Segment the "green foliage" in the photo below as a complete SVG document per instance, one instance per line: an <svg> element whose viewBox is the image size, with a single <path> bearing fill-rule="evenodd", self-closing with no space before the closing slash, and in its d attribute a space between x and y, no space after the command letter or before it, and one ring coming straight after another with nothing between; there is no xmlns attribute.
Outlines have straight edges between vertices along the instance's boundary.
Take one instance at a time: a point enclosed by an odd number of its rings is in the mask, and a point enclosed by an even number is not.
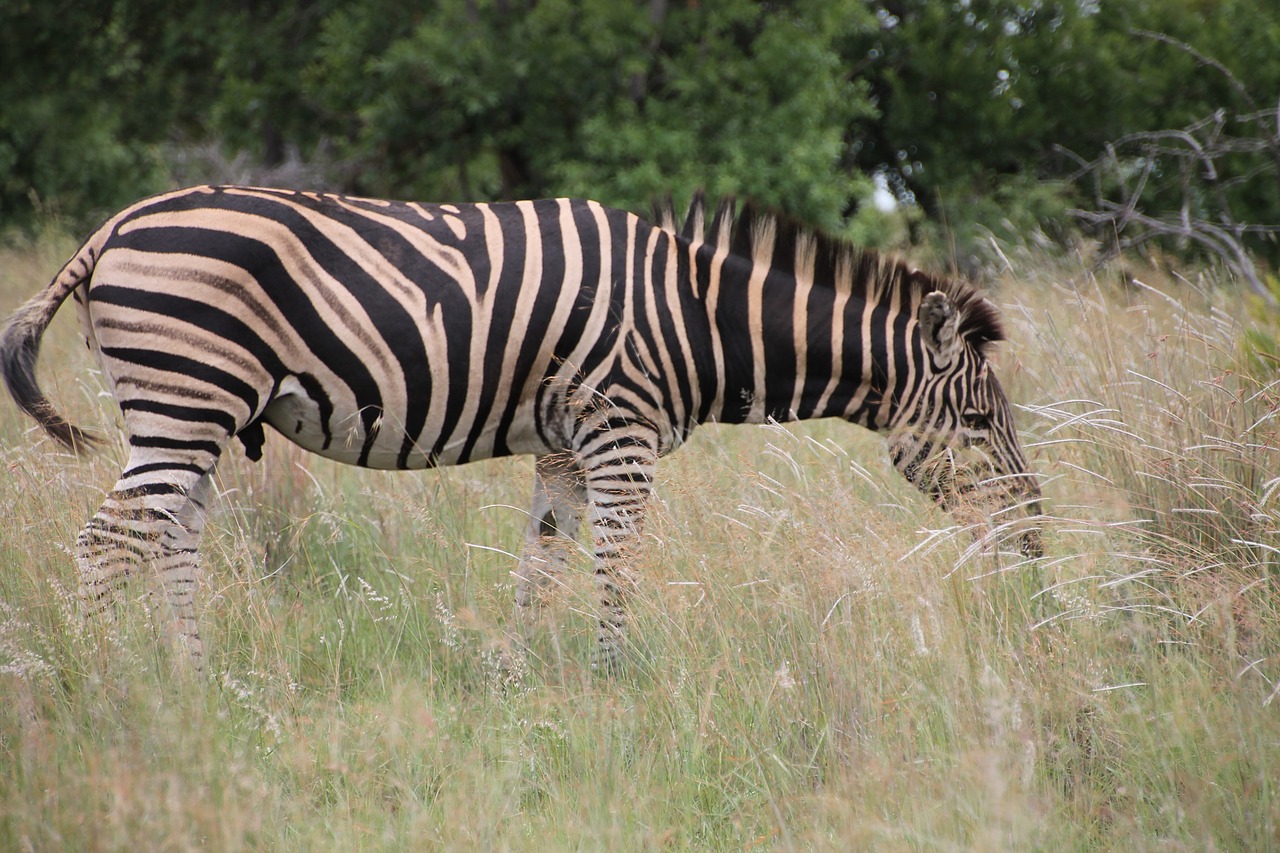
<svg viewBox="0 0 1280 853"><path fill-rule="evenodd" d="M161 187L163 175L155 148L129 140L132 124L112 95L138 72L141 60L123 18L109 3L61 4L21 2L4 6L0 13L0 144L0 222L9 223L36 208L63 211L78 217L125 194Z"/></svg>
<svg viewBox="0 0 1280 853"><path fill-rule="evenodd" d="M869 82L877 115L859 126L856 163L866 171L888 168L900 174L916 200L964 246L972 245L972 225L981 225L1007 237L1039 227L1053 232L1070 198L1023 201L1026 189L1036 180L1070 174L1076 164L1060 154L1062 148L1092 159L1109 142L1134 131L1179 128L1223 109L1245 114L1252 103L1240 93L1250 93L1260 107L1274 107L1274 92L1280 89L1280 55L1273 49L1280 30L1280 8L1267 0L1232 0L1228 2L1121 0L1081 3L1070 0L1027 4L1013 0L968 0L956 3L898 0L875 4L881 25L879 31L856 40L846 55L860 63L860 76ZM1280 181L1241 180L1231 191L1238 221L1270 224L1280 220ZM1239 86L1177 47L1138 35L1137 31L1165 33L1220 61L1235 72ZM1255 156L1226 166L1224 180L1231 182L1259 166ZM1152 199L1153 210L1179 210L1182 199L1167 195Z"/></svg>
<svg viewBox="0 0 1280 853"><path fill-rule="evenodd" d="M1108 59L1109 45L1096 38L1106 15L1074 2L1020 3L1009 0L951 3L907 0L877 4L881 29L860 40L850 54L861 57L881 117L867 124L858 148L858 162L868 168L889 167L901 172L919 202L930 210L963 206L971 195L986 195L1001 175L1038 174L1054 143L1072 147L1123 131L1124 112L1116 110L1115 96L1127 83Z"/></svg>
<svg viewBox="0 0 1280 853"><path fill-rule="evenodd" d="M628 92L617 92L606 108L584 125L581 154L557 168L569 189L586 192L593 186L618 185L623 203L635 205L668 190L685 197L700 185L715 195L736 194L748 196L834 231L841 230L843 216L870 187L864 178L837 169L845 153L845 130L852 121L870 114L864 87L843 77L835 44L864 21L855 4L844 4L848 13L828 24L808 14L765 16L756 3L740 2L695 7L673 24L657 47L655 67Z"/></svg>
<svg viewBox="0 0 1280 853"><path fill-rule="evenodd" d="M234 149L253 151L267 165L277 165L284 158L286 144L311 152L325 133L337 129L326 127L323 105L316 102L299 71L324 57L330 45L322 37L331 16L342 15L346 6L336 0L303 3L253 4L228 8L195 4L189 14L196 19L190 24L216 33L222 41L213 60L212 76L220 82L208 105L207 120L222 141ZM386 21L379 3L370 2L361 5L369 23Z"/></svg>
<svg viewBox="0 0 1280 853"><path fill-rule="evenodd" d="M695 188L750 196L831 231L890 246L923 239L948 246L961 267L992 232L1005 238L1043 231L1057 238L1073 195L1056 180L1076 168L1062 148L1092 158L1107 141L1134 131L1183 126L1222 108L1237 116L1270 104L1280 83L1280 8L1268 0L1124 0L1021 2L1017 0L796 0L765 4L741 0L445 0L423 5L374 0L164 4L157 0L95 0L77 4L18 1L0 9L0 225L27 226L37 210L59 209L80 227L173 179L228 179L244 169L179 167L187 149L217 147L256 178L299 158L322 187L381 196L468 200L574 194L640 210L666 192L685 199ZM1258 157L1239 156L1221 163L1234 211L1241 222L1280 221L1280 180L1258 179ZM885 216L871 205L871 175L885 176L905 210ZM1191 53L1134 32L1162 32L1225 64L1231 76L1204 67ZM1179 207L1180 201L1164 192L1152 204Z"/></svg>
<svg viewBox="0 0 1280 853"><path fill-rule="evenodd" d="M583 194L639 210L667 191L686 197L696 188L750 195L837 230L866 183L854 174L840 175L846 126L869 111L862 87L842 77L837 42L868 19L858 3L800 3L786 14L743 0L708 5L545 1L515 8L506 3L445 2L422 16L408 34L389 43L370 61L369 38L381 35L345 25L347 12L326 30L327 56L307 72L314 89L337 107L348 85L350 62L364 58L375 95L358 107L348 155L362 163L355 182L360 190L378 194L431 196L443 184L467 199Z"/></svg>

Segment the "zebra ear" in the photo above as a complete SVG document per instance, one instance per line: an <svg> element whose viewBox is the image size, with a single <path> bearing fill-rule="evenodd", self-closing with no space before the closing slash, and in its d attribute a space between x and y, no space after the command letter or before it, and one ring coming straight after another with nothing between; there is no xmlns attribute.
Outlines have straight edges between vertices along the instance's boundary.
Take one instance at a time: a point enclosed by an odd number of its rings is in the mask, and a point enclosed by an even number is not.
<svg viewBox="0 0 1280 853"><path fill-rule="evenodd" d="M941 291L934 291L925 296L918 313L918 321L923 342L937 363L941 366L949 365L959 351L960 343L958 334L959 316L954 305L946 294Z"/></svg>

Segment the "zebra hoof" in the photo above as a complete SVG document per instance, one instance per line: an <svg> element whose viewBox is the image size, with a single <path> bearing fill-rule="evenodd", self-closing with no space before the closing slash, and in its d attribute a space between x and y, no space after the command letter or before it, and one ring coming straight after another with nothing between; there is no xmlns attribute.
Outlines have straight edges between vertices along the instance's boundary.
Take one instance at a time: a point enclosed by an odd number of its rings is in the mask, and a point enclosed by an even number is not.
<svg viewBox="0 0 1280 853"><path fill-rule="evenodd" d="M621 649L613 645L602 645L596 649L592 656L591 667L593 672L610 678L618 677L625 669L624 656Z"/></svg>

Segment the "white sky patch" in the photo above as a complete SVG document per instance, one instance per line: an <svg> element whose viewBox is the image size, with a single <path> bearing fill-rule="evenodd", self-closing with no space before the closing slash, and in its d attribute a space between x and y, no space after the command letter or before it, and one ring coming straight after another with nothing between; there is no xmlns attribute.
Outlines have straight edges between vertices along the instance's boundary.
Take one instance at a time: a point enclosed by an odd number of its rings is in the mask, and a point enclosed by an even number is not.
<svg viewBox="0 0 1280 853"><path fill-rule="evenodd" d="M887 177L882 173L876 173L873 177L875 189L872 196L872 204L882 213L888 214L895 211L898 204L893 192L889 189Z"/></svg>

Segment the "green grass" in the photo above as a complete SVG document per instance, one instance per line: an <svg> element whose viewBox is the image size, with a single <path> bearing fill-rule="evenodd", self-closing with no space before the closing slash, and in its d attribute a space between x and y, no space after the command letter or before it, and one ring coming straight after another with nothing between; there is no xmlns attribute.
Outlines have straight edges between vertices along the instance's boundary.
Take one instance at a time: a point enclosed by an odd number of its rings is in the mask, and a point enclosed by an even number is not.
<svg viewBox="0 0 1280 853"><path fill-rule="evenodd" d="M177 679L142 602L108 626L79 620L69 545L119 471L120 442L83 461L58 452L7 404L0 407L0 850L403 850L1260 850L1280 848L1280 621L1273 587L1280 523L1279 385L1250 365L1230 283L1203 293L1167 274L1137 272L1152 289L1122 290L1097 281L1080 265L1012 251L1012 267L997 287L1013 332L999 365L1049 501L1047 557L1028 565L933 509L896 477L875 437L841 424L704 429L663 465L642 553L629 668L613 680L589 672L595 601L585 560L550 597L523 670L502 666L512 625L512 576L533 474L530 460L504 460L416 475L367 472L326 463L271 435L261 464L228 458L204 548L203 626L210 684ZM103 397L68 310L49 334L42 358L45 389L81 423L114 433L119 412ZM57 235L0 253L0 310L8 311L45 282L75 246Z"/></svg>

